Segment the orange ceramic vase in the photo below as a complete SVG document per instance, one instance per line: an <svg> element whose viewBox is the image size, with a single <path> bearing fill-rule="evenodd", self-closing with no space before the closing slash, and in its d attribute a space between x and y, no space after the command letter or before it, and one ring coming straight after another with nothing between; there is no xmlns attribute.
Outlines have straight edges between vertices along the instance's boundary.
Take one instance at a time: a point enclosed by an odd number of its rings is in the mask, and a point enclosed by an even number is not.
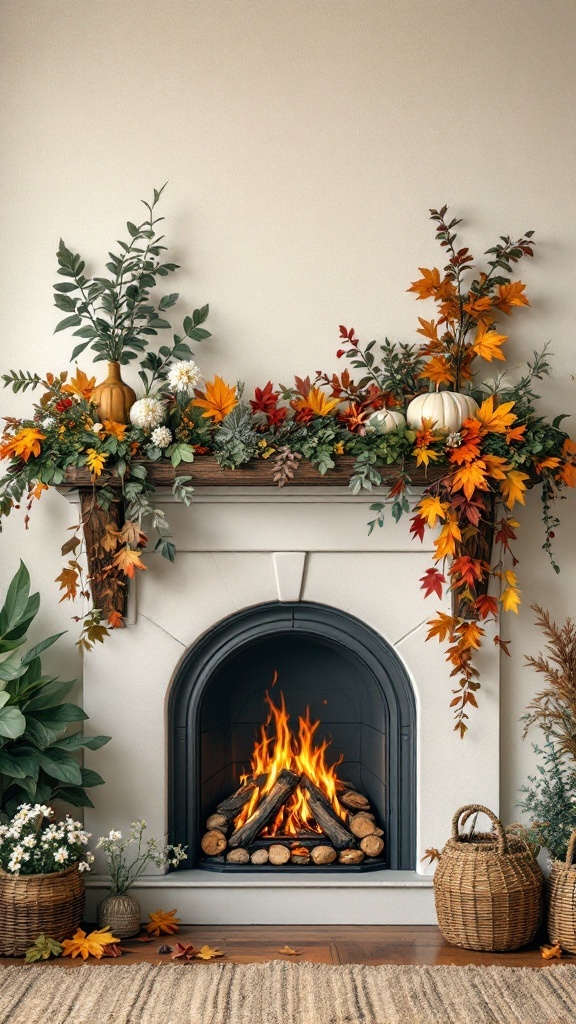
<svg viewBox="0 0 576 1024"><path fill-rule="evenodd" d="M110 420L123 424L130 423L129 416L130 410L136 399L136 395L133 389L122 380L119 362L108 362L108 376L101 384L97 385L92 394L91 399L97 406L99 416L101 421Z"/></svg>

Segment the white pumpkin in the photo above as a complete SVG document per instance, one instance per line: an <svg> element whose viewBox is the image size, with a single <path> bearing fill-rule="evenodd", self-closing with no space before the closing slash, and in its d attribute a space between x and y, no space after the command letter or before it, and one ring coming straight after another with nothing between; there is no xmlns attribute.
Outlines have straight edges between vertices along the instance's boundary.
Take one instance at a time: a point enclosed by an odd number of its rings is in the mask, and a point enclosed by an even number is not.
<svg viewBox="0 0 576 1024"><path fill-rule="evenodd" d="M431 420L435 424L434 429L438 434L448 434L459 431L465 419L472 417L478 410L478 405L470 396L445 390L420 395L413 399L407 407L407 419L409 427L416 430L422 429L424 419Z"/></svg>
<svg viewBox="0 0 576 1024"><path fill-rule="evenodd" d="M382 434L394 431L406 426L406 419L402 413L391 409L382 409L371 414L367 422L367 426L376 432Z"/></svg>

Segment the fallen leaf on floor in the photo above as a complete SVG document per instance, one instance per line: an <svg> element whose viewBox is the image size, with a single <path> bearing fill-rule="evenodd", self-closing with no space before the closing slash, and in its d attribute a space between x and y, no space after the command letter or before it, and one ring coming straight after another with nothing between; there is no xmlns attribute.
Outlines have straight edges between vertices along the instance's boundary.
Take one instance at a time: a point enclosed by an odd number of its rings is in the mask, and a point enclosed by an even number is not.
<svg viewBox="0 0 576 1024"><path fill-rule="evenodd" d="M225 956L224 951L219 950L211 948L209 945L205 945L195 954L197 958L204 960L210 960L213 958L218 957Z"/></svg>
<svg viewBox="0 0 576 1024"><path fill-rule="evenodd" d="M149 935L158 937L161 934L175 934L179 929L180 919L175 917L176 909L174 909L166 912L160 911L153 912L149 914L150 922L146 925L146 929Z"/></svg>
<svg viewBox="0 0 576 1024"><path fill-rule="evenodd" d="M51 956L58 957L62 954L62 945L51 937L47 936L42 933L38 937L35 942L26 952L25 962L28 964L41 960L48 960Z"/></svg>
<svg viewBox="0 0 576 1024"><path fill-rule="evenodd" d="M173 947L169 945L165 944L161 944L163 945L160 945L157 951L158 954L163 955L171 953L173 951Z"/></svg>
<svg viewBox="0 0 576 1024"><path fill-rule="evenodd" d="M152 941L152 936L147 934L148 933L143 933L137 937L138 941L143 943L147 943Z"/></svg>
<svg viewBox="0 0 576 1024"><path fill-rule="evenodd" d="M177 959L190 960L196 956L198 951L190 944L177 943L172 949L172 953L171 958L177 960ZM171 947L161 947L161 949L171 949Z"/></svg>
<svg viewBox="0 0 576 1024"><path fill-rule="evenodd" d="M292 948L288 945L286 945L281 949L277 951L281 953L287 955L301 955L301 951L296 950Z"/></svg>
<svg viewBox="0 0 576 1024"><path fill-rule="evenodd" d="M82 929L78 928L70 940L66 939L62 941L63 952L62 956L74 958L80 955L84 961L90 956L100 959L103 955L103 951L106 946L115 944L121 941L113 935L109 927L104 928L94 930L87 935Z"/></svg>
<svg viewBox="0 0 576 1024"><path fill-rule="evenodd" d="M103 947L102 952L102 957L121 957L125 951L116 943L109 943Z"/></svg>
<svg viewBox="0 0 576 1024"><path fill-rule="evenodd" d="M544 959L549 959L558 958L562 957L562 949L559 942L551 946L544 946L540 947L541 951L541 954Z"/></svg>

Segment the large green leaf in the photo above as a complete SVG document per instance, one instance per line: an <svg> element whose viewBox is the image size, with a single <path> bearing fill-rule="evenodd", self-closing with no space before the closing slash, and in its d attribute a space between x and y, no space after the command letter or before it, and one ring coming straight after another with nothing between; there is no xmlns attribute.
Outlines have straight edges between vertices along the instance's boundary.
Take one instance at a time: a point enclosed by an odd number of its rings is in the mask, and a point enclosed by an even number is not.
<svg viewBox="0 0 576 1024"><path fill-rule="evenodd" d="M110 741L111 737L102 735L90 737L84 736L80 731L58 740L58 748L68 750L77 750L82 747L86 747L92 750L98 749Z"/></svg>
<svg viewBox="0 0 576 1024"><path fill-rule="evenodd" d="M77 785L82 785L82 778L80 768L76 761L68 754L55 748L49 748L48 750L40 751L37 754L40 765L44 772L51 777L68 784Z"/></svg>
<svg viewBox="0 0 576 1024"><path fill-rule="evenodd" d="M56 739L58 730L46 727L31 715L26 721L26 729L23 737L41 750L43 749Z"/></svg>
<svg viewBox="0 0 576 1024"><path fill-rule="evenodd" d="M9 682L20 678L26 671L26 666L23 666L19 655L17 651L13 651L4 661L0 663L0 681Z"/></svg>
<svg viewBox="0 0 576 1024"><path fill-rule="evenodd" d="M26 719L18 709L12 706L4 707L0 707L0 736L10 739L15 739L22 735L26 728ZM0 698L9 697L9 695L4 693L0 693Z"/></svg>
<svg viewBox="0 0 576 1024"><path fill-rule="evenodd" d="M63 786L58 788L57 795L58 799L62 800L71 805L77 807L89 807L93 809L94 805L81 786Z"/></svg>
<svg viewBox="0 0 576 1024"><path fill-rule="evenodd" d="M19 761L4 750L0 750L0 773L15 779L23 779L29 774L19 762Z"/></svg>
<svg viewBox="0 0 576 1024"><path fill-rule="evenodd" d="M41 692L28 701L25 708L26 714L48 708L60 702L70 691L74 686L76 682L75 680L63 682L56 680L52 680L45 685L41 687Z"/></svg>
<svg viewBox="0 0 576 1024"><path fill-rule="evenodd" d="M9 586L4 604L0 612L0 637L2 637L17 625L25 610L29 599L30 577L27 569L22 560L18 569Z"/></svg>
<svg viewBox="0 0 576 1024"><path fill-rule="evenodd" d="M41 722L43 725L54 729L63 728L70 723L85 720L89 717L83 710L76 705L69 703L65 703L54 707L49 707L31 714L27 713L27 718L33 718Z"/></svg>
<svg viewBox="0 0 576 1024"><path fill-rule="evenodd" d="M22 660L22 665L28 665L46 649L56 642L66 631L63 631L40 642L27 651Z"/></svg>
<svg viewBox="0 0 576 1024"><path fill-rule="evenodd" d="M105 784L104 783L104 779L95 771L82 767L81 770L82 785L89 788Z"/></svg>

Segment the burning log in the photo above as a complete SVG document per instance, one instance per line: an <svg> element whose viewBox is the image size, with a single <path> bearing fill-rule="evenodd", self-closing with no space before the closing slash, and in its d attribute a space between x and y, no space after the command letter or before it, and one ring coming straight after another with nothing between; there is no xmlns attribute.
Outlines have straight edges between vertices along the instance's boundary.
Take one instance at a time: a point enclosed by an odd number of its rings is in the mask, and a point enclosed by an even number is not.
<svg viewBox="0 0 576 1024"><path fill-rule="evenodd" d="M206 832L201 841L201 847L204 853L208 856L212 856L220 854L226 849L227 841L223 833L217 830L211 830Z"/></svg>
<svg viewBox="0 0 576 1024"><path fill-rule="evenodd" d="M321 845L314 848L311 852L312 861L316 865L326 865L334 862L338 856L336 851L333 847L325 845Z"/></svg>
<svg viewBox="0 0 576 1024"><path fill-rule="evenodd" d="M362 850L354 849L345 849L340 851L339 856L339 861L341 864L354 865L361 863L364 859L365 854Z"/></svg>
<svg viewBox="0 0 576 1024"><path fill-rule="evenodd" d="M360 845L361 850L369 857L376 857L380 855L384 848L384 841L379 835L371 834L366 836L361 840Z"/></svg>
<svg viewBox="0 0 576 1024"><path fill-rule="evenodd" d="M283 769L268 794L261 802L247 822L233 833L229 841L230 846L237 847L250 844L260 831L273 820L280 808L296 788L300 781L301 777L287 769Z"/></svg>
<svg viewBox="0 0 576 1024"><path fill-rule="evenodd" d="M229 822L238 815L238 814L251 797L255 789L262 786L266 776L262 776L257 779L252 779L247 783L240 787L234 794L222 801L217 805L216 812L224 817Z"/></svg>
<svg viewBox="0 0 576 1024"><path fill-rule="evenodd" d="M367 798L360 793L354 790L347 790L339 795L339 800L342 805L348 809L353 811L357 811L361 810L368 811L370 810L370 803Z"/></svg>
<svg viewBox="0 0 576 1024"><path fill-rule="evenodd" d="M273 844L268 851L269 859L270 863L276 866L280 866L286 863L290 860L290 851L287 846L280 844Z"/></svg>
<svg viewBox="0 0 576 1024"><path fill-rule="evenodd" d="M319 788L305 776L302 781L302 787L307 791L309 806L317 823L328 837L336 849L341 849L354 846L354 837L345 826Z"/></svg>

